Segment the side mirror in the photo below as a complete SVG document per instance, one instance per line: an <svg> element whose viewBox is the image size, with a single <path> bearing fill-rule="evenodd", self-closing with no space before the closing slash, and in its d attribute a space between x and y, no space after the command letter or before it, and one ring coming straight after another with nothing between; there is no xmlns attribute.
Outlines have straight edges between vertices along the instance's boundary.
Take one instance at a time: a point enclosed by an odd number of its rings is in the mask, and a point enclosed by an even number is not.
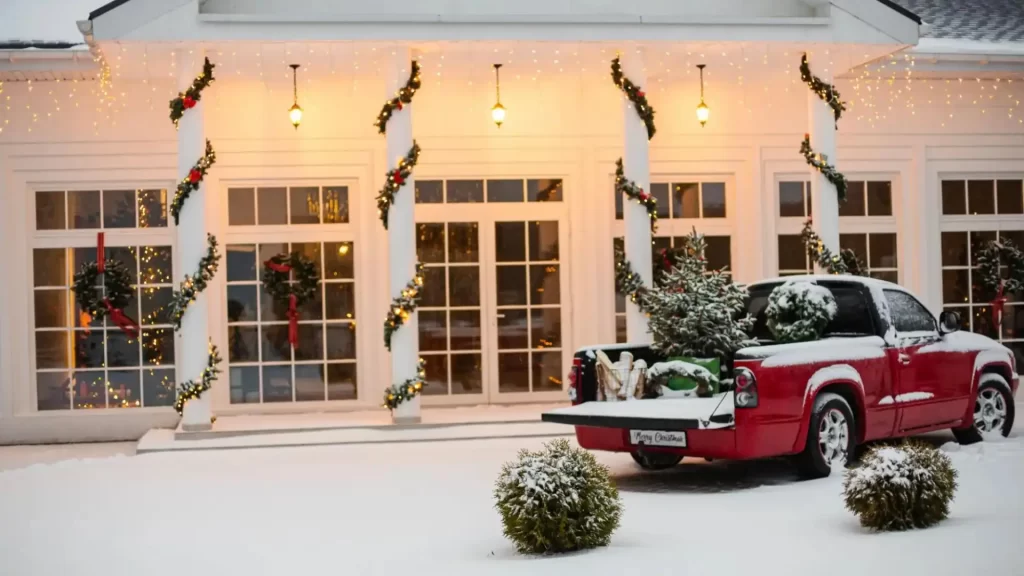
<svg viewBox="0 0 1024 576"><path fill-rule="evenodd" d="M940 314L939 323L939 330L941 334L946 335L957 331L960 329L961 323L960 317L958 313L953 311L944 311Z"/></svg>

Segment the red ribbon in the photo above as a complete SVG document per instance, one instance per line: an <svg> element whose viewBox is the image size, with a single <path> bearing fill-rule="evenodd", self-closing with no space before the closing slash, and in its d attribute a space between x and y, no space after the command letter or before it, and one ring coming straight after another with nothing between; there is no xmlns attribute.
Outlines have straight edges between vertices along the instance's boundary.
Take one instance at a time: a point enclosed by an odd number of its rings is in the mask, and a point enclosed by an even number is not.
<svg viewBox="0 0 1024 576"><path fill-rule="evenodd" d="M289 321L289 328L288 335L289 341L293 348L297 347L298 339L297 329L298 329L297 297L292 293L289 297L289 308L287 314Z"/></svg>
<svg viewBox="0 0 1024 576"><path fill-rule="evenodd" d="M272 260L265 261L265 265L273 271L280 273L288 273L292 269L290 265L276 262Z"/></svg>
<svg viewBox="0 0 1024 576"><path fill-rule="evenodd" d="M97 235L97 269L99 273L105 273L105 238L103 232L99 232Z"/></svg>
<svg viewBox="0 0 1024 576"><path fill-rule="evenodd" d="M992 318L995 329L998 330L1001 323L1001 319L1005 303L1009 300L1004 295L1004 284L1001 280L995 299L991 302L992 308Z"/></svg>
<svg viewBox="0 0 1024 576"><path fill-rule="evenodd" d="M110 319L124 332L131 338L137 339L140 326L132 319L123 313L121 309L114 307L106 297L103 302L109 314Z"/></svg>

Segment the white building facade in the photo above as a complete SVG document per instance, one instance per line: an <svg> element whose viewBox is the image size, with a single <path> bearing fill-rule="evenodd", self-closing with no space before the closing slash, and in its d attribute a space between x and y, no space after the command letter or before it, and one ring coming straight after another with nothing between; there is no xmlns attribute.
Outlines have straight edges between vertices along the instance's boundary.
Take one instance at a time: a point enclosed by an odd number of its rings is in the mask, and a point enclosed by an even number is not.
<svg viewBox="0 0 1024 576"><path fill-rule="evenodd" d="M987 239L1006 237L1024 246L1024 42L1014 25L990 38L950 39L941 24L942 2L935 1L922 26L912 3L795 0L695 2L489 2L456 10L442 2L394 2L368 11L357 3L128 0L110 3L79 24L87 42L80 46L30 48L0 44L0 238L6 271L0 297L0 443L128 439L156 426L176 426L175 384L199 377L208 339L222 351L221 374L196 409L196 422L219 415L379 409L385 389L409 376L410 359L424 358L428 385L416 403L428 406L562 401L573 352L581 346L644 338L627 332L629 309L615 292L613 249L644 209L614 192L615 161L625 156L627 174L657 198L659 221L650 252L677 245L693 228L709 237L708 260L742 282L811 270L799 233L821 200L818 232L859 254L872 275L899 283L918 293L934 312L955 308L968 329L1000 339L1024 362L1024 304L1008 302L1000 325L993 325L988 295L973 281L973 253ZM80 316L71 287L74 272L96 258L97 232L103 232L107 256L130 267L137 296L125 312L142 325L139 337ZM298 343L288 342L287 304L271 300L259 282L263 260L293 250L315 261L322 280L315 299L298 310ZM215 235L223 253L218 272L178 333L164 307L184 276L195 272L195 245ZM384 346L384 319L404 268L424 264L422 300L391 353ZM836 151L827 157L851 182L847 201L828 214L829 193L798 151L805 132L817 143L834 137ZM413 138L423 148L409 183L397 193L410 200L385 231L375 198ZM610 63L618 54L657 112L654 138L636 138L636 111L611 79ZM818 99L799 78L804 52L815 74L836 85L849 107L838 123L810 121ZM379 134L372 121L409 74L412 59L422 66L422 86L401 114L408 129ZM178 182L197 159L207 138L218 156L177 227L169 209ZM216 65L215 80L176 131L166 105L200 71L204 57ZM507 119L499 129L491 120L497 62ZM702 128L694 113L700 98L699 64L706 64L703 89L711 120ZM297 64L297 100L305 112L297 129L287 116L294 99L290 64Z"/></svg>

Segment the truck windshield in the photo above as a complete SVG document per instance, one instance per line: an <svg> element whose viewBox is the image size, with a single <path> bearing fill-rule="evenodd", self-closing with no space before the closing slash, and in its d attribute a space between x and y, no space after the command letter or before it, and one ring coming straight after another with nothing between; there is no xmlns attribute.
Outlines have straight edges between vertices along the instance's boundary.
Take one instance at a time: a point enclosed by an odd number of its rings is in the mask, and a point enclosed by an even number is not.
<svg viewBox="0 0 1024 576"><path fill-rule="evenodd" d="M835 284L829 285L821 284L831 292L836 300L838 312L836 316L825 329L823 336L842 337L869 336L876 335L870 304L858 286ZM759 285L749 289L747 312L755 318L752 336L763 342L773 342L774 338L767 326L766 311L771 291L780 284Z"/></svg>

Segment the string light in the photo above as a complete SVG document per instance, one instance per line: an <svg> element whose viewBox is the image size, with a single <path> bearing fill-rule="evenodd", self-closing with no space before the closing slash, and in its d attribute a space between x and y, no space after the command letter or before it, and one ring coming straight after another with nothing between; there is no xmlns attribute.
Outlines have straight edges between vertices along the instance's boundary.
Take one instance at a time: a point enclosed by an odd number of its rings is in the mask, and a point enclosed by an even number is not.
<svg viewBox="0 0 1024 576"><path fill-rule="evenodd" d="M391 342L393 335L402 325L406 323L418 306L424 281L423 272L424 268L422 263L417 263L415 267L415 274L413 279L409 281L398 296L392 299L384 325L384 338L387 349L391 351Z"/></svg>
<svg viewBox="0 0 1024 576"><path fill-rule="evenodd" d="M377 196L378 215L386 230L388 227L388 216L391 205L393 205L395 196L405 184L417 162L421 150L418 144L414 141L411 149L405 157L398 160L398 166L387 173L384 187Z"/></svg>
<svg viewBox="0 0 1024 576"><path fill-rule="evenodd" d="M427 385L425 368L427 362L420 357L417 368L417 375L413 378L407 379L400 385L393 385L385 391L383 407L387 408L392 411L404 402L412 400L422 391L423 387Z"/></svg>

